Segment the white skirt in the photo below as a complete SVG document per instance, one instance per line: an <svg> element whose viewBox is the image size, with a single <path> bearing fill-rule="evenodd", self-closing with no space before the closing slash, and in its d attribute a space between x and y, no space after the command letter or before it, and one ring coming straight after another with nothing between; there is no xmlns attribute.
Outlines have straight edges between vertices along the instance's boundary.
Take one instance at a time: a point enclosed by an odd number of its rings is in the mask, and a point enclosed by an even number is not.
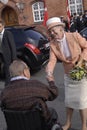
<svg viewBox="0 0 87 130"><path fill-rule="evenodd" d="M65 92L65 106L69 108L78 109L83 109L87 108L87 78L85 78L80 81L77 81L70 79L65 73L64 78Z"/></svg>

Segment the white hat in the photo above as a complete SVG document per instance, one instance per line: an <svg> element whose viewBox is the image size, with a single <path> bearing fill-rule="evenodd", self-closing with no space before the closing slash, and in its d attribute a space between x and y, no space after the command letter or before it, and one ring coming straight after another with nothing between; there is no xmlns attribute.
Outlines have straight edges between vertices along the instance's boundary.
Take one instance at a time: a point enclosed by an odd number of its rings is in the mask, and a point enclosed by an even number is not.
<svg viewBox="0 0 87 130"><path fill-rule="evenodd" d="M65 25L62 21L61 23L61 19L58 17L54 17L49 19L48 19L46 23L47 28L49 29L53 27L58 25L59 26L63 26L64 28Z"/></svg>

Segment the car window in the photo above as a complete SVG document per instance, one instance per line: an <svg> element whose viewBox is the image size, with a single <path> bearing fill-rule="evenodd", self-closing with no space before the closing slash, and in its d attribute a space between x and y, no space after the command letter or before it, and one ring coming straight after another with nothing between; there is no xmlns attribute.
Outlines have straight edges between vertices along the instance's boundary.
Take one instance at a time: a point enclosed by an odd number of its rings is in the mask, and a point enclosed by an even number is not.
<svg viewBox="0 0 87 130"><path fill-rule="evenodd" d="M17 29L11 29L10 31L13 33L14 39L17 47L20 47L21 46L26 42L24 32L23 34L23 30Z"/></svg>
<svg viewBox="0 0 87 130"><path fill-rule="evenodd" d="M27 41L31 43L36 46L42 46L43 45L43 41L47 39L44 37L45 36L40 33L34 30L28 29L30 30L26 30L24 31L26 36Z"/></svg>
<svg viewBox="0 0 87 130"><path fill-rule="evenodd" d="M32 39L36 40L40 39L44 39L44 36L38 32L34 30L28 29L30 30L25 30L26 37L27 36L28 36Z"/></svg>

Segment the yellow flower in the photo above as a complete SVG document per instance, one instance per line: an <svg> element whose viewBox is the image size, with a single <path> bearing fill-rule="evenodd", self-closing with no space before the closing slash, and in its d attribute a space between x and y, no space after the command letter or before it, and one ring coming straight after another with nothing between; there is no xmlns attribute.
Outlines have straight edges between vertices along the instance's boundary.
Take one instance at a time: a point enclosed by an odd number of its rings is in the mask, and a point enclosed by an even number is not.
<svg viewBox="0 0 87 130"><path fill-rule="evenodd" d="M78 81L82 79L86 76L86 70L82 67L76 67L72 69L69 74L70 74L70 78L74 80L77 80Z"/></svg>

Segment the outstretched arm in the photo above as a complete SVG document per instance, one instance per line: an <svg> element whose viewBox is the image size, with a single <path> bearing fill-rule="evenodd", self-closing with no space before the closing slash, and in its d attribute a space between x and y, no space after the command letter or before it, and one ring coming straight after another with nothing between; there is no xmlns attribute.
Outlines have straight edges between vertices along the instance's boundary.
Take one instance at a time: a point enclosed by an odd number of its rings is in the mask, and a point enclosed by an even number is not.
<svg viewBox="0 0 87 130"><path fill-rule="evenodd" d="M54 71L55 66L57 62L57 58L51 48L50 49L50 54L49 61L46 67L46 77L48 81L54 81L53 71Z"/></svg>

